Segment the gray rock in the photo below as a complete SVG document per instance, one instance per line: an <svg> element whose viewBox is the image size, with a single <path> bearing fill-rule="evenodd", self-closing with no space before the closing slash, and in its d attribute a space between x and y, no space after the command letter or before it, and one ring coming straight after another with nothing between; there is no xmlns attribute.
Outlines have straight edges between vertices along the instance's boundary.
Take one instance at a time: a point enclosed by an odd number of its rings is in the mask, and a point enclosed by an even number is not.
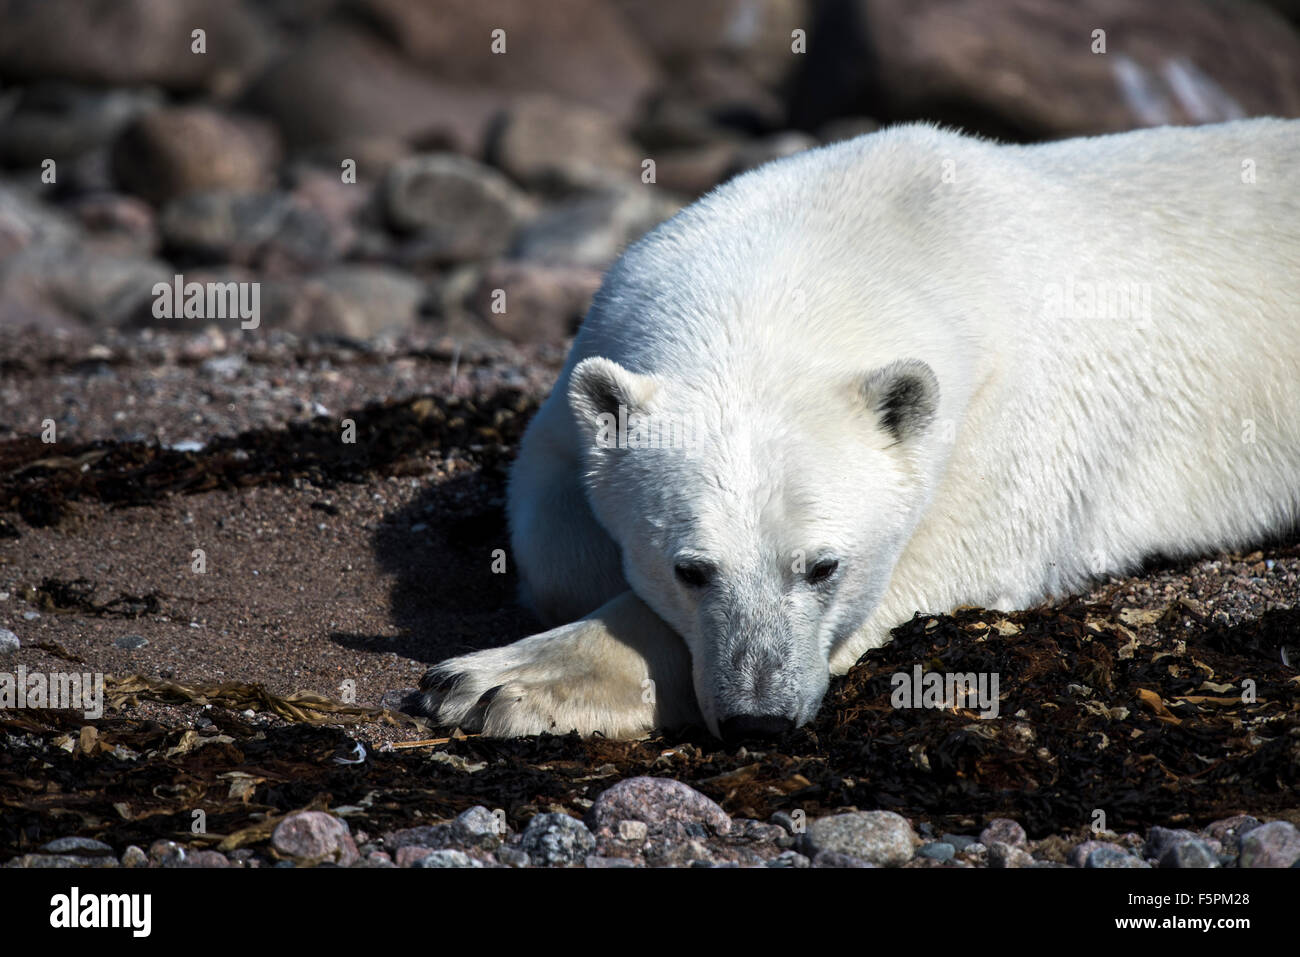
<svg viewBox="0 0 1300 957"><path fill-rule="evenodd" d="M1167 844L1164 851L1158 857L1159 867L1164 868L1212 868L1220 866L1217 856L1211 846L1205 841L1193 837L1188 840L1178 841Z"/></svg>
<svg viewBox="0 0 1300 957"><path fill-rule="evenodd" d="M1300 860L1300 832L1293 824L1283 821L1273 821L1250 830L1241 840L1238 866L1248 868L1288 868Z"/></svg>
<svg viewBox="0 0 1300 957"><path fill-rule="evenodd" d="M794 850L787 850L768 861L766 866L772 868L808 868L812 866L812 861L806 856Z"/></svg>
<svg viewBox="0 0 1300 957"><path fill-rule="evenodd" d="M440 264L493 257L505 251L517 227L527 216L531 206L526 196L496 170L462 156L446 153L432 153L409 157L396 162L387 173L382 191L383 208L390 225L401 232L418 234L418 241L413 247L415 258Z"/></svg>
<svg viewBox="0 0 1300 957"><path fill-rule="evenodd" d="M629 858L613 857L591 854L584 859L584 866L588 868L635 868L639 866L638 861Z"/></svg>
<svg viewBox="0 0 1300 957"><path fill-rule="evenodd" d="M543 813L532 818L523 833L520 847L534 863L555 866L566 866L579 864L597 848L595 838L582 822L561 813Z"/></svg>
<svg viewBox="0 0 1300 957"><path fill-rule="evenodd" d="M731 831L731 819L722 808L706 796L675 779L643 776L624 780L600 794L587 813L587 820L592 830L600 834L618 834L620 823L627 821L639 821L646 825L648 838L658 840L680 840L726 834Z"/></svg>
<svg viewBox="0 0 1300 957"><path fill-rule="evenodd" d="M507 867L524 868L530 866L530 860L527 853L513 846L503 845L496 850L496 857L498 862Z"/></svg>
<svg viewBox="0 0 1300 957"><path fill-rule="evenodd" d="M83 856L106 856L114 854L113 848L106 843L91 838L76 836L70 836L52 840L41 847L40 852L48 854L71 854Z"/></svg>
<svg viewBox="0 0 1300 957"><path fill-rule="evenodd" d="M335 230L321 212L306 206L284 193L253 193L224 190L204 190L181 195L164 205L160 219L161 236L168 250L190 261L233 264L253 267L268 275L284 275L320 268L342 257L349 238Z"/></svg>
<svg viewBox="0 0 1300 957"><path fill-rule="evenodd" d="M134 316L149 310L153 286L159 282L170 282L175 271L166 264L156 260L114 255L99 254L82 244L62 245L42 243L28 245L6 258L0 258L0 299L28 303L32 309L75 318L100 328L124 325Z"/></svg>
<svg viewBox="0 0 1300 957"><path fill-rule="evenodd" d="M1083 867L1090 869L1117 868L1150 868L1148 864L1139 858L1116 847L1109 846L1095 849L1087 857Z"/></svg>
<svg viewBox="0 0 1300 957"><path fill-rule="evenodd" d="M547 95L532 95L515 100L494 125L488 144L487 158L516 181L534 188L579 188L639 179L640 170L638 154L617 123L608 114L584 105Z"/></svg>
<svg viewBox="0 0 1300 957"><path fill-rule="evenodd" d="M957 849L950 843L941 841L926 843L916 850L917 856L940 861L950 861L955 855Z"/></svg>
<svg viewBox="0 0 1300 957"><path fill-rule="evenodd" d="M1192 831L1181 829L1169 829L1158 826L1154 826L1149 829L1148 834L1143 850L1144 857L1159 860L1173 847L1179 844L1196 839L1197 835Z"/></svg>
<svg viewBox="0 0 1300 957"><path fill-rule="evenodd" d="M280 855L302 864L332 863L346 867L355 862L359 856L346 822L327 813L319 811L306 811L293 814L282 820L272 832L271 845Z"/></svg>
<svg viewBox="0 0 1300 957"><path fill-rule="evenodd" d="M0 628L0 655L7 655L15 653L21 648L21 642L17 635L9 629Z"/></svg>
<svg viewBox="0 0 1300 957"><path fill-rule="evenodd" d="M327 334L363 340L387 332L408 332L416 327L425 293L424 285L401 270L377 264L339 264L311 277L262 282L261 290L262 328L301 334Z"/></svg>
<svg viewBox="0 0 1300 957"><path fill-rule="evenodd" d="M830 850L825 850L816 854L811 863L812 868L875 868L877 865L852 855Z"/></svg>
<svg viewBox="0 0 1300 957"><path fill-rule="evenodd" d="M72 869L93 868L114 868L119 866L117 859L111 856L103 857L99 856L91 857L77 855L47 854L25 854L8 862L3 866L10 868Z"/></svg>
<svg viewBox="0 0 1300 957"><path fill-rule="evenodd" d="M149 859L145 851L138 846L134 845L129 845L124 851L121 857L121 865L126 868L142 868L149 866Z"/></svg>
<svg viewBox="0 0 1300 957"><path fill-rule="evenodd" d="M483 867L482 863L470 857L462 851L451 849L443 849L433 851L417 860L410 866L416 868L476 868Z"/></svg>
<svg viewBox="0 0 1300 957"><path fill-rule="evenodd" d="M1223 819L1212 823L1205 828L1203 833L1208 839L1217 840L1226 852L1230 852L1235 855L1239 850L1241 838L1252 830L1260 826L1262 822L1250 815L1242 814Z"/></svg>
<svg viewBox="0 0 1300 957"><path fill-rule="evenodd" d="M987 844L988 852L988 867L1001 869L1030 867L1034 862L1032 856L1022 847L998 841Z"/></svg>
<svg viewBox="0 0 1300 957"><path fill-rule="evenodd" d="M495 849L502 841L505 836L505 825L503 819L482 805L476 805L459 814L452 826L455 837L465 845L480 847L488 850Z"/></svg>
<svg viewBox="0 0 1300 957"><path fill-rule="evenodd" d="M1125 849L1119 845L1111 842L1096 840L1088 840L1077 845L1069 851L1066 857L1066 863L1075 867L1084 867L1090 854L1099 849L1104 848L1112 849L1121 853L1127 853Z"/></svg>
<svg viewBox="0 0 1300 957"><path fill-rule="evenodd" d="M904 863L913 856L916 840L914 832L906 819L891 811L868 811L835 815L814 820L810 825L802 843L801 850L814 855L822 851L834 851L857 857L879 866L894 866Z"/></svg>
<svg viewBox="0 0 1300 957"><path fill-rule="evenodd" d="M1015 847L1026 844L1027 837L1023 827L1014 820L1002 818L992 819L982 831L979 838L980 843L990 846L994 843L1000 843Z"/></svg>
<svg viewBox="0 0 1300 957"><path fill-rule="evenodd" d="M0 161L10 166L33 167L50 158L60 161L71 159L98 147L107 145L126 123L141 113L161 105L161 95L155 90L96 89L67 83L35 83L21 88L12 112L0 119Z"/></svg>
<svg viewBox="0 0 1300 957"><path fill-rule="evenodd" d="M117 637L113 643L115 647L125 650L134 650L145 647L149 642L145 637L137 634L130 634Z"/></svg>
<svg viewBox="0 0 1300 957"><path fill-rule="evenodd" d="M940 841L952 845L955 851L959 853L972 844L978 843L978 839L974 837L948 833L940 834Z"/></svg>
<svg viewBox="0 0 1300 957"><path fill-rule="evenodd" d="M184 859L178 866L186 868L226 868L231 866L230 860L221 852L214 850L198 850L189 852Z"/></svg>
<svg viewBox="0 0 1300 957"><path fill-rule="evenodd" d="M577 266L552 266L529 262L499 261L486 266L465 303L443 302L443 314L462 307L480 318L498 334L517 342L559 341L574 334L601 283L600 270Z"/></svg>
<svg viewBox="0 0 1300 957"><path fill-rule="evenodd" d="M187 193L208 190L260 192L273 185L273 171L279 160L279 146L274 129L259 120L233 116L202 107L175 107L155 111L139 116L126 127L112 147L113 178L124 190L159 204Z"/></svg>
<svg viewBox="0 0 1300 957"><path fill-rule="evenodd" d="M638 183L577 196L550 206L520 232L513 247L514 257L552 265L581 265L601 269L607 268L627 246L680 209L682 203L656 185Z"/></svg>

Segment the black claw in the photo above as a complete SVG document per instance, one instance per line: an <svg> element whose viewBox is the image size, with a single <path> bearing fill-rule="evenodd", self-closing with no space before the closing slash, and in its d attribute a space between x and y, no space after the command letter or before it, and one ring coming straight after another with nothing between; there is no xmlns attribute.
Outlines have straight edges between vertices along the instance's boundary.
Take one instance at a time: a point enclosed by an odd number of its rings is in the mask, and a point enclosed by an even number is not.
<svg viewBox="0 0 1300 957"><path fill-rule="evenodd" d="M481 733L490 706L505 685L498 685L489 689L482 694L460 723L461 730L467 733Z"/></svg>
<svg viewBox="0 0 1300 957"><path fill-rule="evenodd" d="M446 694L452 691L464 675L455 672L449 673L435 669L431 669L422 676L419 687L423 691L438 694Z"/></svg>

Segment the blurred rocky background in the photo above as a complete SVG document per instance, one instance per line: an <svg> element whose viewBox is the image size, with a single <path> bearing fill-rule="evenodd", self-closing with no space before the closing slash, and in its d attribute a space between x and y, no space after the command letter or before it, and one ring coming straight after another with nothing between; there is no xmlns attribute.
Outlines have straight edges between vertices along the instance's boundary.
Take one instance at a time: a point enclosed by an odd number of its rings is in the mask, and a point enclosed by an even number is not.
<svg viewBox="0 0 1300 957"><path fill-rule="evenodd" d="M770 159L909 119L936 120L1002 139L1032 141L1169 123L1204 123L1255 115L1300 116L1300 0L1266 3L1201 0L428 0L0 0L0 327L105 334L152 326L181 331L209 321L154 318L153 284L172 280L260 282L261 328L243 333L228 319L223 331L242 336L319 333L352 338L420 333L471 341L559 342L574 331L606 267L628 243L715 184Z"/></svg>

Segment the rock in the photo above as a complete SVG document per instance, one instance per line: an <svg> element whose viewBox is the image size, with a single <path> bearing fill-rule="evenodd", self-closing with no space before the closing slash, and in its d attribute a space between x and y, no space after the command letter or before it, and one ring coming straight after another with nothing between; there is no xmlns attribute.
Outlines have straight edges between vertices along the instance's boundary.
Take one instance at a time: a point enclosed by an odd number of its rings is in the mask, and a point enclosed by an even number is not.
<svg viewBox="0 0 1300 957"><path fill-rule="evenodd" d="M1168 829L1158 826L1154 826L1149 829L1147 838L1143 848L1144 857L1160 860L1167 851L1178 844L1197 839L1197 835L1191 831L1180 829Z"/></svg>
<svg viewBox="0 0 1300 957"><path fill-rule="evenodd" d="M67 209L87 232L86 243L95 253L131 257L149 257L157 252L159 244L155 212L149 204L135 197L120 193L100 192L77 196L67 204Z"/></svg>
<svg viewBox="0 0 1300 957"><path fill-rule="evenodd" d="M167 249L189 261L235 264L252 267L271 277L318 269L342 257L352 236L335 228L321 213L303 205L285 193L251 194L218 190L187 193L167 203L159 217L162 236Z"/></svg>
<svg viewBox="0 0 1300 957"><path fill-rule="evenodd" d="M72 220L62 212L40 202L22 190L0 182L0 267L6 258L17 250L30 246L62 247L72 243L79 238L78 230Z"/></svg>
<svg viewBox="0 0 1300 957"><path fill-rule="evenodd" d="M434 848L423 844L411 844L397 847L395 861L398 868L407 868L413 866L415 862L427 856L433 852Z"/></svg>
<svg viewBox="0 0 1300 957"><path fill-rule="evenodd" d="M769 861L766 866L773 868L808 868L812 866L812 861L806 856L793 850L787 850Z"/></svg>
<svg viewBox="0 0 1300 957"><path fill-rule="evenodd" d="M274 850L282 857L291 859L296 863L309 865L328 862L346 867L355 862L359 856L346 822L322 811L304 811L292 814L280 821L272 833L271 843Z"/></svg>
<svg viewBox="0 0 1300 957"><path fill-rule="evenodd" d="M543 813L532 818L523 833L520 847L533 863L556 866L570 866L580 863L597 848L595 838L582 822L561 813Z"/></svg>
<svg viewBox="0 0 1300 957"><path fill-rule="evenodd" d="M43 0L38 4L19 0L0 0L0 74L8 81L58 79L105 86L140 86L153 84L176 90L208 90L229 95L271 54L270 31L243 3L210 4L207 0ZM191 33L199 25L206 31L207 54L193 53Z"/></svg>
<svg viewBox="0 0 1300 957"><path fill-rule="evenodd" d="M173 841L161 839L152 843L147 854L152 867L174 867L179 866L187 856L187 852L184 847Z"/></svg>
<svg viewBox="0 0 1300 957"><path fill-rule="evenodd" d="M141 113L158 108L162 101L156 90L110 90L93 89L65 83L37 83L20 89L12 112L0 119L0 163L11 166L39 166L46 158L61 162L75 158L95 148L107 146L128 122Z"/></svg>
<svg viewBox="0 0 1300 957"><path fill-rule="evenodd" d="M600 285L600 270L578 266L551 266L531 262L495 261L484 270L472 293L462 306L480 318L498 334L516 342L558 342L575 333ZM449 307L454 310L459 304L452 302Z"/></svg>
<svg viewBox="0 0 1300 957"><path fill-rule="evenodd" d="M622 19L606 0L559 0L543 5L531 0L497 0L489 5L476 0L442 0L437 4L415 4L399 0L359 0L371 21L377 24L391 41L436 76L457 85L556 94L599 108L621 123L629 120L658 79L657 66ZM505 53L492 54L493 30L504 30Z"/></svg>
<svg viewBox="0 0 1300 957"><path fill-rule="evenodd" d="M1145 868L1150 867L1145 861L1114 846L1096 848L1088 855L1083 866L1089 869L1116 868Z"/></svg>
<svg viewBox="0 0 1300 957"><path fill-rule="evenodd" d="M279 145L274 130L257 120L226 115L204 107L179 107L158 110L141 115L127 125L112 147L112 167L115 180L125 190L158 204L190 192L221 189L254 193L273 185L273 171L279 160Z"/></svg>
<svg viewBox="0 0 1300 957"><path fill-rule="evenodd" d="M1206 842L1194 837L1188 840L1168 844L1158 859L1160 868L1212 868L1220 866L1217 856L1212 847Z"/></svg>
<svg viewBox="0 0 1300 957"><path fill-rule="evenodd" d="M393 165L384 181L382 199L388 222L399 231L419 234L418 252L421 259L443 263L485 258L501 254L508 246L517 227L528 216L529 204L525 196L497 171L467 158L445 153L413 155Z"/></svg>
<svg viewBox="0 0 1300 957"><path fill-rule="evenodd" d="M511 846L503 845L497 849L496 854L497 861L506 867L523 868L530 866L530 860L528 854L521 850Z"/></svg>
<svg viewBox="0 0 1300 957"><path fill-rule="evenodd" d="M642 776L624 780L601 793L588 811L587 820L594 832L600 833L618 833L622 822L640 822L646 824L646 839L677 841L730 833L731 818L712 800L685 784L674 779Z"/></svg>
<svg viewBox="0 0 1300 957"><path fill-rule="evenodd" d="M491 850L500 845L505 835L505 823L503 819L484 806L478 805L465 810L457 817L453 825L453 831L457 839L465 845Z"/></svg>
<svg viewBox="0 0 1300 957"><path fill-rule="evenodd" d="M703 145L656 152L652 155L656 163L656 175L658 184L667 189L691 196L699 196L725 180L734 168L737 154L737 145L729 142L714 142Z"/></svg>
<svg viewBox="0 0 1300 957"><path fill-rule="evenodd" d="M861 858L836 851L826 850L816 854L811 863L812 868L873 868L878 866Z"/></svg>
<svg viewBox="0 0 1300 957"><path fill-rule="evenodd" d="M989 847L994 843L1001 843L1015 847L1025 845L1027 837L1023 827L1014 820L1002 818L997 818L990 821L982 831L979 837L979 842Z"/></svg>
<svg viewBox="0 0 1300 957"><path fill-rule="evenodd" d="M0 655L7 655L15 653L21 648L21 642L17 635L9 629L0 628Z"/></svg>
<svg viewBox="0 0 1300 957"><path fill-rule="evenodd" d="M471 858L462 851L453 849L442 849L433 851L413 862L410 866L416 868L482 868L482 863Z"/></svg>
<svg viewBox="0 0 1300 957"><path fill-rule="evenodd" d="M512 103L493 124L487 147L488 160L518 182L534 188L551 189L593 187L621 180L637 181L640 174L640 156L615 122L603 111L553 97L533 95L521 98Z"/></svg>
<svg viewBox="0 0 1300 957"><path fill-rule="evenodd" d="M1259 4L1226 6L1209 0L1187 0L1172 21L1165 9L1117 0L1083 0L1048 12L1038 0L953 0L941 4L896 0L855 0L821 6L809 40L818 54L803 58L792 88L792 125L812 129L834 116L851 114L868 105L884 119L924 116L934 121L959 123L974 132L1020 139L1051 139L1167 124L1211 123L1247 115L1296 116L1300 111L1300 75L1288 66L1300 60L1300 39L1277 13ZM1103 55L1093 50L1092 30L1105 29L1108 47Z"/></svg>
<svg viewBox="0 0 1300 957"><path fill-rule="evenodd" d="M940 834L940 841L952 845L955 851L959 853L968 847L973 844L978 843L978 839L973 837L946 833Z"/></svg>
<svg viewBox="0 0 1300 957"><path fill-rule="evenodd" d="M1075 867L1084 867L1090 854L1097 849L1106 848L1112 849L1125 854L1125 849L1114 843L1098 840L1087 840L1070 849L1066 856L1066 864Z"/></svg>
<svg viewBox="0 0 1300 957"><path fill-rule="evenodd" d="M475 156L482 155L488 127L507 102L504 94L467 85L438 82L397 55L391 46L360 30L331 23L308 34L292 51L259 77L248 93L248 105L273 119L293 150L311 149L314 157L335 170L346 157L357 161L359 178L375 178L389 161L401 154L403 143L449 149Z"/></svg>
<svg viewBox="0 0 1300 957"><path fill-rule="evenodd" d="M638 862L630 858L607 857L596 854L587 855L583 865L588 868L634 868L638 866Z"/></svg>
<svg viewBox="0 0 1300 957"><path fill-rule="evenodd" d="M1029 867L1033 865L1034 861L1031 855L1020 846L999 841L993 841L987 844L988 852L988 866L992 868L1014 868Z"/></svg>
<svg viewBox="0 0 1300 957"><path fill-rule="evenodd" d="M1225 850L1231 852L1235 855L1239 849L1241 838L1252 830L1260 826L1261 822L1253 816L1242 814L1223 819L1212 823L1205 828L1203 833L1206 838L1218 841Z"/></svg>
<svg viewBox="0 0 1300 957"><path fill-rule="evenodd" d="M1300 832L1293 824L1283 821L1272 821L1251 830L1241 838L1238 866L1245 868L1288 868L1300 861Z"/></svg>
<svg viewBox="0 0 1300 957"><path fill-rule="evenodd" d="M82 245L31 244L0 261L0 300L10 305L20 303L29 307L34 314L44 313L77 319L97 327L114 327L126 324L142 311L149 311L154 283L170 281L175 272L166 264L153 259L99 254Z"/></svg>
<svg viewBox="0 0 1300 957"><path fill-rule="evenodd" d="M179 866L186 868L223 868L230 867L231 863L225 855L215 850L199 850L189 852Z"/></svg>
<svg viewBox="0 0 1300 957"><path fill-rule="evenodd" d="M939 861L949 861L955 856L956 850L952 844L940 841L927 843L918 848L915 855Z"/></svg>
<svg viewBox="0 0 1300 957"><path fill-rule="evenodd" d="M48 854L71 854L89 857L109 856L114 854L113 848L104 842L90 838L75 836L71 836L51 840L41 847L40 852Z"/></svg>
<svg viewBox="0 0 1300 957"><path fill-rule="evenodd" d="M124 851L121 857L121 865L126 868L142 868L147 867L149 863L149 859L144 850L135 845L129 845Z"/></svg>
<svg viewBox="0 0 1300 957"><path fill-rule="evenodd" d="M552 265L582 265L600 269L608 268L626 246L679 210L682 203L652 184L637 184L577 196L549 207L519 233L513 248L514 257Z"/></svg>
<svg viewBox="0 0 1300 957"><path fill-rule="evenodd" d="M382 851L371 851L357 866L368 868L392 868L397 866L389 855Z"/></svg>
<svg viewBox="0 0 1300 957"><path fill-rule="evenodd" d="M916 841L914 833L907 820L892 811L868 811L842 814L817 819L811 822L803 840L801 850L814 855L822 851L835 851L854 856L880 866L897 866L912 858Z"/></svg>
<svg viewBox="0 0 1300 957"><path fill-rule="evenodd" d="M792 30L811 27L811 4L806 0L718 0L705 4L687 0L616 0L616 6L632 27L635 34L660 61L676 69L687 63L715 59L736 64L763 84L775 87L785 80L800 58L792 52Z"/></svg>
<svg viewBox="0 0 1300 957"><path fill-rule="evenodd" d="M647 840L649 829L647 824L641 821L623 820L618 823L617 835L619 840L631 843L640 843Z"/></svg>
<svg viewBox="0 0 1300 957"><path fill-rule="evenodd" d="M114 646L120 649L129 650L135 650L144 647L148 644L148 640L143 636L136 634L118 636L113 642Z"/></svg>
<svg viewBox="0 0 1300 957"><path fill-rule="evenodd" d="M86 868L112 868L120 866L114 857L90 857L74 855L25 854L6 863L5 868L77 869Z"/></svg>

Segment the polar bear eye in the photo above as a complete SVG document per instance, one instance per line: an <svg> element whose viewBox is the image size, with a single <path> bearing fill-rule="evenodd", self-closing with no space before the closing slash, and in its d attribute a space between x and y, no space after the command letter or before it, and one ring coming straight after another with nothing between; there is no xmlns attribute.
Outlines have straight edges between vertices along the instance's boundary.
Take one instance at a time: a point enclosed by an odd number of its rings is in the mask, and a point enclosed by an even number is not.
<svg viewBox="0 0 1300 957"><path fill-rule="evenodd" d="M675 565L675 573L677 578L686 585L693 588L705 587L710 582L714 572L712 566L699 562L682 562Z"/></svg>
<svg viewBox="0 0 1300 957"><path fill-rule="evenodd" d="M815 584L821 583L826 581L833 576L838 568L839 562L833 559L823 559L814 564L806 576L809 582Z"/></svg>

